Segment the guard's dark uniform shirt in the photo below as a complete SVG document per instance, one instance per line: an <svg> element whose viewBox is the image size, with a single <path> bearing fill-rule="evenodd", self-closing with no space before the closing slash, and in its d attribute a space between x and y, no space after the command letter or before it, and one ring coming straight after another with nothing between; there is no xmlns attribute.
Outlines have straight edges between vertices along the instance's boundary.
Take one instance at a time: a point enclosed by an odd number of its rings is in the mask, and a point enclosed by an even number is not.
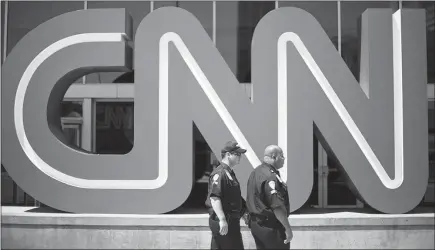
<svg viewBox="0 0 435 250"><path fill-rule="evenodd" d="M273 209L281 206L286 208L288 217L290 211L288 191L285 183L281 178L279 172L271 165L264 162L252 172L249 178L247 188L247 197L246 204L251 217L250 225L252 234L256 243L257 249L288 249L290 244L284 244L285 234L285 230L274 214Z"/></svg>
<svg viewBox="0 0 435 250"><path fill-rule="evenodd" d="M234 172L230 167L223 163L220 164L211 174L209 179L208 192L206 203L210 215L213 215L214 211L211 205L210 197L218 197L221 201L223 210L226 216L226 217L231 216L232 218L236 218L240 219L244 213L246 209L246 204L244 200L241 195L241 191L239 182L236 177Z"/></svg>
<svg viewBox="0 0 435 250"><path fill-rule="evenodd" d="M245 212L246 208L246 204L241 195L240 185L234 173L228 165L222 163L210 174L208 189L208 194L206 202L206 206L208 207L210 216L209 220L209 224L212 234L211 249L244 249L240 228L240 218ZM226 235L220 235L219 230L220 230L219 221L212 207L210 197L215 197L220 199L222 206L228 225L228 231Z"/></svg>

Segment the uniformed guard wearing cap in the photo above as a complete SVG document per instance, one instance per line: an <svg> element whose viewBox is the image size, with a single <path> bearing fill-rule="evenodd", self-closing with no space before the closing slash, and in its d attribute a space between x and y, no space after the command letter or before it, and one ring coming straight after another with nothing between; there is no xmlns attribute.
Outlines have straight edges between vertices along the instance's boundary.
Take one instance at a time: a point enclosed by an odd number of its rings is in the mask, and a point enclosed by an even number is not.
<svg viewBox="0 0 435 250"><path fill-rule="evenodd" d="M211 245L211 249L244 249L240 229L240 218L245 215L246 208L246 204L241 195L241 191L239 183L232 168L239 164L242 155L247 151L239 147L237 143L231 141L226 143L221 152L222 159L221 163L210 175L208 187L208 194L206 202L210 214L209 223L210 229L212 233Z"/></svg>
<svg viewBox="0 0 435 250"><path fill-rule="evenodd" d="M249 225L256 244L257 249L289 249L293 234L288 220L289 212L289 198L286 184L282 180L278 171L283 165L285 159L281 148L272 144L265 149L263 164L254 169L249 178L247 186L247 206L249 213Z"/></svg>

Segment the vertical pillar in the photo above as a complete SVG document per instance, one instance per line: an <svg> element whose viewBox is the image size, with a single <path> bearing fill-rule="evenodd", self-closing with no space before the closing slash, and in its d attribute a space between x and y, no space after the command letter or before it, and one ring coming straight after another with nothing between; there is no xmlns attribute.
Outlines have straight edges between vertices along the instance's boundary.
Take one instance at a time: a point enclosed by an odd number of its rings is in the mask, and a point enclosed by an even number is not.
<svg viewBox="0 0 435 250"><path fill-rule="evenodd" d="M342 55L342 48L341 39L342 41L341 34L341 2L339 1L337 1L337 10L338 16L337 14L338 30L338 42L337 40L338 46L338 50L340 55Z"/></svg>
<svg viewBox="0 0 435 250"><path fill-rule="evenodd" d="M318 142L318 173L319 203L319 207L323 207L327 206L327 173L326 175L327 169L327 155L325 150L319 141Z"/></svg>
<svg viewBox="0 0 435 250"><path fill-rule="evenodd" d="M90 98L85 98L83 99L82 108L82 114L83 112L82 119L81 140L81 146L84 150L91 151L92 151L93 127L93 114L92 99Z"/></svg>

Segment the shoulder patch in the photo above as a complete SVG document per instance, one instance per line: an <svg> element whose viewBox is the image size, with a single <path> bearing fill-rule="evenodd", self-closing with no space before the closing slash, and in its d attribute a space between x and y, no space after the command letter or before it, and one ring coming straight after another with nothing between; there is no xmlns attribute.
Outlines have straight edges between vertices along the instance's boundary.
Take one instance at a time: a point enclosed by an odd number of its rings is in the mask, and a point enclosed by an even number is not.
<svg viewBox="0 0 435 250"><path fill-rule="evenodd" d="M213 184L217 184L216 185L218 184L218 180L220 176L218 175L220 174L215 174L213 177Z"/></svg>
<svg viewBox="0 0 435 250"><path fill-rule="evenodd" d="M273 194L277 193L276 188L275 190L276 185L275 181L269 181L269 183L268 184L271 189L271 194Z"/></svg>

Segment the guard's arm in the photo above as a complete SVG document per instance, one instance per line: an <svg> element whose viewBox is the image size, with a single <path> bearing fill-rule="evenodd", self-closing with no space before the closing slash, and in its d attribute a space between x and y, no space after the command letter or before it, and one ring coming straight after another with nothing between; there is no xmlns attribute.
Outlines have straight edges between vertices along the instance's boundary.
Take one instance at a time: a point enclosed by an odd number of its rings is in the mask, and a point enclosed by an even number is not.
<svg viewBox="0 0 435 250"><path fill-rule="evenodd" d="M263 185L266 198L268 205L272 210L279 221L284 227L286 231L290 233L291 231L291 227L288 220L287 215L287 211L284 200L285 200L279 192L278 193L277 186L277 180L273 179L269 179L265 184L264 187Z"/></svg>
<svg viewBox="0 0 435 250"><path fill-rule="evenodd" d="M283 226L287 232L292 232L292 230L290 224L288 220L287 213L285 206L280 206L273 208L273 211L276 217Z"/></svg>
<svg viewBox="0 0 435 250"><path fill-rule="evenodd" d="M215 213L219 219L221 221L226 220L221 199L223 196L225 180L225 176L220 173L215 173L210 180L211 189L210 198L211 205Z"/></svg>
<svg viewBox="0 0 435 250"><path fill-rule="evenodd" d="M212 178L212 184L210 198L211 205L215 213L219 220L219 228L220 226L219 233L222 235L226 235L228 232L228 224L226 220L221 199L223 196L224 182L222 174L216 173Z"/></svg>
<svg viewBox="0 0 435 250"><path fill-rule="evenodd" d="M225 221L226 219L222 206L222 202L221 202L220 198L216 197L210 197L212 207L215 213L219 219L221 221Z"/></svg>

